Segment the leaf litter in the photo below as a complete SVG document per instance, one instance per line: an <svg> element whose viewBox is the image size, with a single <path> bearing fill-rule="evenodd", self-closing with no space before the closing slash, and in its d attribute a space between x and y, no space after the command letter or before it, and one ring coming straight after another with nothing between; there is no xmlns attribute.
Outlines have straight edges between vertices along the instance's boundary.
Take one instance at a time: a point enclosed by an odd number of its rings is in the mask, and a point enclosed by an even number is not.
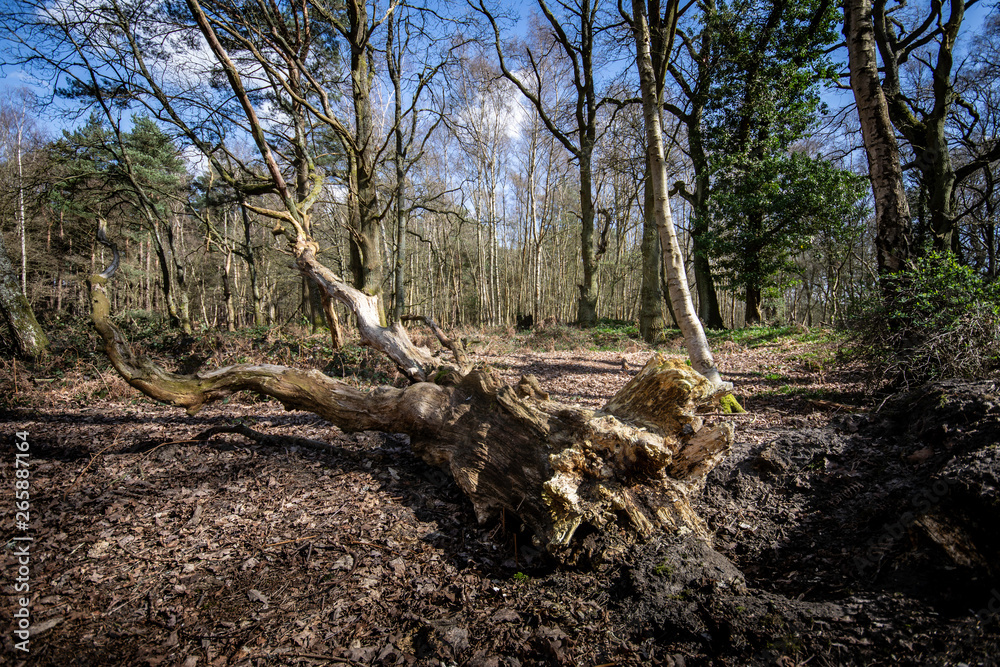
<svg viewBox="0 0 1000 667"><path fill-rule="evenodd" d="M375 433L345 434L311 414L285 412L274 404L245 398L210 406L194 417L129 395L81 405L68 390L46 395L45 404L0 412L5 431L25 430L31 435L32 545L31 587L32 653L22 661L4 635L5 654L29 665L528 665L772 665L903 664L993 664L999 632L995 616L982 619L935 599L897 570L855 572L844 526L858 527L858 517L843 517L822 504L886 506L895 491L882 488L851 465L882 462L856 368L819 369L803 363L802 346L788 345L722 348L716 358L749 412L737 419L737 443L731 456L712 476L699 506L716 534L716 549L746 573L746 589L734 590L678 578L669 541L655 542L602 571L557 570L536 551L514 517L480 527L467 501L445 474L413 457L404 436ZM554 398L598 408L640 369L651 351L635 347L627 351L514 352L484 356L510 382L532 372ZM191 439L207 428L241 423L266 434L314 439L337 446L334 450L262 446L235 435L217 436L206 444ZM892 549L923 577L929 570L898 543ZM0 483L11 489L14 472L4 465ZM10 623L10 603L0 613Z"/></svg>

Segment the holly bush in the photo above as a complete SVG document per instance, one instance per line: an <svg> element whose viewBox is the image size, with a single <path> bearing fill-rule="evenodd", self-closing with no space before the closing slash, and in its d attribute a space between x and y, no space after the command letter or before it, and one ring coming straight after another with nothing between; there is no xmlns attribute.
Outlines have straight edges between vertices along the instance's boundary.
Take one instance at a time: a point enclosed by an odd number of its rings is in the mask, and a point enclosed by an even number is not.
<svg viewBox="0 0 1000 667"><path fill-rule="evenodd" d="M853 318L853 348L872 370L872 389L886 387L904 387L932 380L950 378L981 379L991 377L1000 367L1000 282L987 280L970 267L961 265L951 253L929 253L913 262L910 269L887 277L893 290L891 297L870 299Z"/></svg>

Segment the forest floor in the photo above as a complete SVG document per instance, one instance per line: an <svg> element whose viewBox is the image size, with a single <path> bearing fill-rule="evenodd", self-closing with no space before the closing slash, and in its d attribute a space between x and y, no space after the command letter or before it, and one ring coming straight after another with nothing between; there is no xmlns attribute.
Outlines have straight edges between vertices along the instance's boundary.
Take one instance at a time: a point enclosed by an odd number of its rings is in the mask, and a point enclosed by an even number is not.
<svg viewBox="0 0 1000 667"><path fill-rule="evenodd" d="M886 402L865 395L863 369L837 359L837 338L828 332L758 329L715 339L717 362L749 412L734 417L737 439L730 457L711 474L697 506L715 533L714 549L744 574L746 585L724 588L686 575L685 554L672 540L653 541L601 572L557 568L534 550L514 520L479 526L470 505L447 475L413 457L403 436L372 433L344 434L317 417L244 396L209 406L194 416L143 399L108 370L88 336L57 341L57 358L35 369L8 362L0 371L0 427L5 444L0 485L12 490L15 432L25 432L30 446L30 654L15 650L13 587L18 553L12 495L3 492L3 661L23 665L511 665L995 665L1000 655L1000 582L996 582L998 515L958 502L969 489L958 478L977 475L996 501L996 458L985 454L1000 438L996 385L983 386L980 399L961 388ZM511 380L532 372L554 399L598 408L643 366L653 351L627 330L611 328L584 334L564 326L526 333L470 334L470 351ZM260 334L188 338L137 335L148 348L188 369L257 360L320 368L358 384L400 381L374 354L353 346L334 354L320 336L297 342ZM235 434L192 440L209 427L237 423L271 435L294 435L331 443L331 451L257 445ZM955 469L962 456L980 467ZM949 517L965 516L964 532Z"/></svg>

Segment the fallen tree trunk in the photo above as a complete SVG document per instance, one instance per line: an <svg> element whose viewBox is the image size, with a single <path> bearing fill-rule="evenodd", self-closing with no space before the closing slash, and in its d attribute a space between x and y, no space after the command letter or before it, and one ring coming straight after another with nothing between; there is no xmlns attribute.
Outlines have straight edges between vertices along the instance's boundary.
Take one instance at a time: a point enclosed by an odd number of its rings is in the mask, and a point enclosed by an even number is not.
<svg viewBox="0 0 1000 667"><path fill-rule="evenodd" d="M717 402L719 387L688 367L682 359L656 356L603 409L595 411L551 400L532 376L524 377L516 388L501 383L488 368L436 373L433 382L417 382L405 388L381 387L365 392L313 370L306 371L274 365L238 365L191 375L172 374L145 357L134 355L123 335L111 321L106 286L110 272L90 277L92 316L110 361L129 384L158 401L185 408L191 415L207 404L243 390L276 398L287 408L311 411L346 431L370 430L409 434L413 451L425 461L448 470L473 505L480 522L508 511L520 518L533 534L535 545L568 563L606 561L631 544L662 532L710 537L705 523L690 506L690 497L703 485L706 474L729 452L734 433L730 424L704 427L696 409Z"/></svg>

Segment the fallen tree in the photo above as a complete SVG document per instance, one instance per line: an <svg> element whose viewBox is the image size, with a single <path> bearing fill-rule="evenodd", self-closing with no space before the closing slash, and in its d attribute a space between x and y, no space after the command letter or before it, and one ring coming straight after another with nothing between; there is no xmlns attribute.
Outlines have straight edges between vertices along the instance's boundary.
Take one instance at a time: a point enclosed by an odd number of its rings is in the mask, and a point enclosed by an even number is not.
<svg viewBox="0 0 1000 667"><path fill-rule="evenodd" d="M350 284L317 259L318 246L310 231L312 211L327 181L313 159L305 133L286 138L305 159L297 167L295 188L287 180L242 77L226 46L235 36L244 49L258 49L259 43L243 40L244 15L223 4L185 0L189 32L203 37L242 112L267 174L262 183L255 174L253 194L271 193L281 205L270 209L260 202L246 207L274 221L273 234L283 237L299 271L317 288L323 303L342 302L356 318L362 343L388 356L412 384L405 388L382 387L364 392L319 373L272 365L236 365L192 375L171 374L142 355L135 355L111 320L106 288L117 267L118 254L101 223L98 239L113 250L115 259L106 271L90 278L93 319L111 362L129 384L157 400L195 412L203 406L240 390L277 398L286 408L312 411L346 431L373 430L408 434L414 451L427 462L447 469L472 503L480 521L507 511L521 518L539 547L569 563L613 559L625 546L663 532L709 537L707 527L690 505L690 499L731 446L733 434L731 425L705 427L696 410L715 404L732 389L719 376L705 344L692 352L692 362L707 378L678 360L655 358L600 411L553 401L530 375L513 388L504 384L488 369L471 365L460 343L449 339L435 326L430 327L455 359L450 362L413 343L401 322L386 325L378 296L364 280ZM275 90L331 128L355 158L363 152L354 135L336 116L326 91L294 47L251 29L266 51L257 59ZM209 156L224 148L208 146L172 109L169 99L157 93L156 100L189 139ZM352 220L371 214L357 179L349 178L348 209ZM267 56L273 49L314 94L304 95ZM238 173L227 173L225 161L211 161L233 188L252 194ZM305 22L314 9L331 22L321 2L297 9ZM144 54L132 45L131 52L139 64ZM152 82L148 68L141 75Z"/></svg>
<svg viewBox="0 0 1000 667"><path fill-rule="evenodd" d="M241 364L189 375L170 373L143 355L135 355L120 330L112 323L107 287L118 266L118 249L108 241L103 220L97 237L115 253L109 269L89 279L93 321L112 365L131 386L159 401L197 413L203 406L242 390L277 399L286 409L311 411L345 431L375 430L409 435L413 451L425 461L448 471L472 503L481 522L505 512L518 516L532 533L535 545L567 563L597 563L612 559L624 548L662 532L710 538L707 526L690 505L691 496L701 488L708 472L729 452L734 435L730 423L705 427L697 409L718 404L720 393L727 390L692 370L682 359L657 355L601 409L596 411L552 400L533 376L524 376L515 388L502 383L488 368L470 366L459 344L439 335L453 351L458 364L452 366L411 342L403 326L380 327L376 308L366 308L368 296L346 284L306 253L298 261L320 286L342 300L355 304L363 342L388 354L414 383L404 388L380 387L365 392L315 370L301 370L282 366Z"/></svg>

